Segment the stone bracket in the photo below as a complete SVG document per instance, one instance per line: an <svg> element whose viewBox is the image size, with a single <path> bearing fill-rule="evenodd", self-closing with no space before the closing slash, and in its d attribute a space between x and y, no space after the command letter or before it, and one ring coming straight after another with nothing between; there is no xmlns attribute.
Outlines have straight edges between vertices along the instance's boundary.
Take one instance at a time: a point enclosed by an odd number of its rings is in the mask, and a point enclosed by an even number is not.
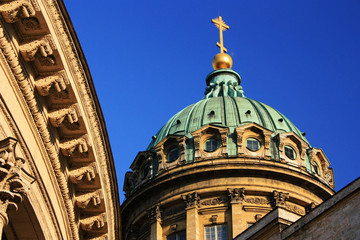
<svg viewBox="0 0 360 240"><path fill-rule="evenodd" d="M30 1L26 0L16 0L18 1L13 1L0 5L0 12L5 20L6 22L11 23L17 22L19 19L28 18L35 15L36 11L33 5Z"/></svg>
<svg viewBox="0 0 360 240"><path fill-rule="evenodd" d="M101 189L99 189L95 191L90 193L87 193L76 196L76 204L78 207L83 209L91 207L93 208L98 206L101 204L102 194Z"/></svg>
<svg viewBox="0 0 360 240"><path fill-rule="evenodd" d="M69 174L70 178L70 181L75 184L77 184L83 182L90 183L94 181L96 176L96 174L97 172L95 163L92 163L92 164L85 166L79 168L71 169Z"/></svg>
<svg viewBox="0 0 360 240"><path fill-rule="evenodd" d="M53 50L55 50L55 45L50 35L47 35L41 39L28 42L21 45L20 46L20 52L23 57L25 61L34 61L36 57L37 56L45 58L48 57L53 54Z"/></svg>
<svg viewBox="0 0 360 240"><path fill-rule="evenodd" d="M49 119L53 127L60 127L63 125L69 129L77 128L79 127L79 123L78 123L80 112L77 105L73 104L71 106L55 110L49 112Z"/></svg>
<svg viewBox="0 0 360 240"><path fill-rule="evenodd" d="M35 84L35 86L40 95L45 96L46 96L50 95L52 91L59 93L65 91L67 87L68 83L69 84L64 71L61 71L57 73L56 74L36 79Z"/></svg>
<svg viewBox="0 0 360 240"><path fill-rule="evenodd" d="M86 136L84 136L77 138L68 140L64 140L60 143L60 147L61 151L64 156L75 157L79 155L82 156L87 156L87 155L89 148L87 142Z"/></svg>

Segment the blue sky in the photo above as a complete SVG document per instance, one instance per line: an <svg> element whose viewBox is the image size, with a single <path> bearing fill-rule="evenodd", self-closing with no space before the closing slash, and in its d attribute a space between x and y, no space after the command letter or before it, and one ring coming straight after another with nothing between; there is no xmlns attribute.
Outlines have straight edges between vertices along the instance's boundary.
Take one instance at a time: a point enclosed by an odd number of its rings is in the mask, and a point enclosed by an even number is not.
<svg viewBox="0 0 360 240"><path fill-rule="evenodd" d="M116 166L121 200L125 200L122 191L124 176L138 152L145 150L153 135L176 113L185 107L202 99L206 85L205 76L212 71L211 60L217 52L218 30L210 21L220 14L230 27L224 34L224 43L234 62L233 69L241 75L244 92L247 97L266 103L287 116L306 136L311 145L323 149L334 169L336 190L340 189L360 175L359 145L360 101L360 1L303 0L299 1L272 0L232 1L107 1L102 4L97 1L82 2L65 0L66 5L89 65L106 122Z"/></svg>

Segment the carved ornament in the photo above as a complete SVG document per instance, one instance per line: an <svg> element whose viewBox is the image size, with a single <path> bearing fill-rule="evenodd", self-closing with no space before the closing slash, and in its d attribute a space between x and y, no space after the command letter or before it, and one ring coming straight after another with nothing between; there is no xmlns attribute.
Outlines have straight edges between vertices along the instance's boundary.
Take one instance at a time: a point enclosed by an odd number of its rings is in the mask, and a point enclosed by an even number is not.
<svg viewBox="0 0 360 240"><path fill-rule="evenodd" d="M53 75L40 78L36 80L35 84L36 88L40 95L44 96L48 96L52 91L58 93L65 91L67 86L67 81L65 81L65 76L63 71Z"/></svg>
<svg viewBox="0 0 360 240"><path fill-rule="evenodd" d="M156 205L156 206L148 210L148 217L150 221L154 221L161 220L161 216L162 212L159 205Z"/></svg>
<svg viewBox="0 0 360 240"><path fill-rule="evenodd" d="M82 194L76 197L76 205L80 208L84 209L90 207L96 207L100 205L101 203L102 193L100 188L99 190L98 190L94 192Z"/></svg>
<svg viewBox="0 0 360 240"><path fill-rule="evenodd" d="M72 106L65 108L55 110L49 113L49 119L53 127L61 127L63 124L66 128L71 129L78 129L79 125L78 120L79 113L78 109L76 105L72 105Z"/></svg>
<svg viewBox="0 0 360 240"><path fill-rule="evenodd" d="M55 48L53 44L50 36L47 36L40 40L36 40L20 45L20 52L23 57L25 61L34 61L37 54L41 57L47 57L53 54L53 48Z"/></svg>
<svg viewBox="0 0 360 240"><path fill-rule="evenodd" d="M86 230L84 231L96 230L100 229L105 226L106 220L106 214L104 213L96 216L94 216L88 217L80 220L80 225L81 229Z"/></svg>
<svg viewBox="0 0 360 240"><path fill-rule="evenodd" d="M23 197L26 193L27 187L23 181L21 177L22 173L22 167L25 162L25 160L21 158L17 158L15 155L15 151L17 140L10 137L0 141L0 215L6 225L8 222L8 220L6 212L9 207L13 207L17 210L17 204L22 201Z"/></svg>
<svg viewBox="0 0 360 240"><path fill-rule="evenodd" d="M75 184L82 183L80 182L90 183L94 181L97 173L95 163L94 163L87 166L82 167L70 170L69 174L70 178L70 181Z"/></svg>
<svg viewBox="0 0 360 240"><path fill-rule="evenodd" d="M228 195L230 199L231 203L236 203L243 202L245 198L244 190L245 192L244 188L234 188L232 189L228 188Z"/></svg>
<svg viewBox="0 0 360 240"><path fill-rule="evenodd" d="M68 157L79 156L86 156L88 151L88 145L86 139L83 137L79 137L81 138L77 138L69 140L63 141L60 145L61 152L62 152L64 156L70 156Z"/></svg>
<svg viewBox="0 0 360 240"><path fill-rule="evenodd" d="M200 197L198 193L199 192L192 192L194 193L190 193L186 195L182 195L182 197L186 206L186 208L200 207Z"/></svg>
<svg viewBox="0 0 360 240"><path fill-rule="evenodd" d="M228 198L226 197L220 197L218 198L210 199L202 201L201 204L202 205L206 206L215 205L225 204L228 203Z"/></svg>
<svg viewBox="0 0 360 240"><path fill-rule="evenodd" d="M26 0L16 0L18 1L13 1L0 5L0 12L4 18L6 22L11 23L13 23L23 18L28 18L35 15L35 10L33 6L30 1Z"/></svg>
<svg viewBox="0 0 360 240"><path fill-rule="evenodd" d="M272 196L271 203L273 207L281 206L285 207L287 200L288 202L289 197L289 193L285 193L274 190L272 194Z"/></svg>

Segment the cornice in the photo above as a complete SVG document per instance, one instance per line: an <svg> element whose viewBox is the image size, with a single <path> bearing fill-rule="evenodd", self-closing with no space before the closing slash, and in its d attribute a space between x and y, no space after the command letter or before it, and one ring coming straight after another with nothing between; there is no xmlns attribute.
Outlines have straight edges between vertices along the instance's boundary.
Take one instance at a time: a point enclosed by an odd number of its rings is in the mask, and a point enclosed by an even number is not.
<svg viewBox="0 0 360 240"><path fill-rule="evenodd" d="M97 237L107 237L111 239L120 239L119 231L120 227L119 200L115 169L104 121L88 67L68 15L62 1L24 1L24 6L17 1L10 2L0 11L8 23L0 23L0 47L23 95L51 164L63 199L73 239L77 239ZM14 32L21 30L22 19L31 18L36 22L39 17L38 23L52 26L43 26L42 29L53 29L53 32L47 32L45 38L35 30L26 33L26 38L16 39L21 45L12 44L13 39L8 37L7 28L12 28ZM72 129L65 131L61 125L65 118L83 125L80 130ZM92 199L96 196L95 204L105 200L105 209L98 208L94 210L88 203L86 196ZM9 17L8 6L13 11L25 7L30 14L17 15L17 18ZM75 104L81 108L84 116L78 116L79 112L68 107ZM76 168L67 172L64 160ZM69 176L78 176L79 181L69 181ZM40 102L35 92L35 89L43 96ZM63 108L52 111L60 102ZM93 173L91 178L86 177L89 171ZM58 39L58 47L52 39ZM75 207L74 198L77 203L81 208ZM19 32L18 36L24 36L23 32ZM79 117L83 119L82 123L78 122ZM52 128L46 123L51 122ZM89 178L88 182L81 181ZM44 112L42 108L48 108ZM87 171L82 171L85 167ZM91 194L95 190L96 194Z"/></svg>

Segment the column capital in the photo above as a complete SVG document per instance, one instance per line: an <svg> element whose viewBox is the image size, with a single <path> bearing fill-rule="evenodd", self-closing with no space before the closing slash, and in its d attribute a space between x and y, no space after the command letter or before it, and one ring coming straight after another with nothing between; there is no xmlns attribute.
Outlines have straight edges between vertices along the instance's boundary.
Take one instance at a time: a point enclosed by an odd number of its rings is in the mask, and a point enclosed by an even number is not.
<svg viewBox="0 0 360 240"><path fill-rule="evenodd" d="M182 195L182 197L186 206L187 210L189 208L199 208L200 206L200 197L198 193L199 192L194 192L186 195Z"/></svg>
<svg viewBox="0 0 360 240"><path fill-rule="evenodd" d="M153 207L148 210L148 217L150 221L150 222L161 221L161 216L162 210L161 212L160 207L161 206L157 205Z"/></svg>
<svg viewBox="0 0 360 240"><path fill-rule="evenodd" d="M230 201L230 203L241 203L243 202L245 198L245 193L244 195L245 189L246 188L228 188L228 194Z"/></svg>
<svg viewBox="0 0 360 240"><path fill-rule="evenodd" d="M17 142L16 138L9 137L0 141L0 215L3 219L5 224L8 224L7 210L9 207L13 207L17 210L17 204L22 201L27 189L27 187L23 181L22 176L22 167L26 160L16 157L15 151Z"/></svg>
<svg viewBox="0 0 360 240"><path fill-rule="evenodd" d="M285 207L286 203L289 198L289 193L280 192L275 190L272 193L271 199L271 203L273 207Z"/></svg>

